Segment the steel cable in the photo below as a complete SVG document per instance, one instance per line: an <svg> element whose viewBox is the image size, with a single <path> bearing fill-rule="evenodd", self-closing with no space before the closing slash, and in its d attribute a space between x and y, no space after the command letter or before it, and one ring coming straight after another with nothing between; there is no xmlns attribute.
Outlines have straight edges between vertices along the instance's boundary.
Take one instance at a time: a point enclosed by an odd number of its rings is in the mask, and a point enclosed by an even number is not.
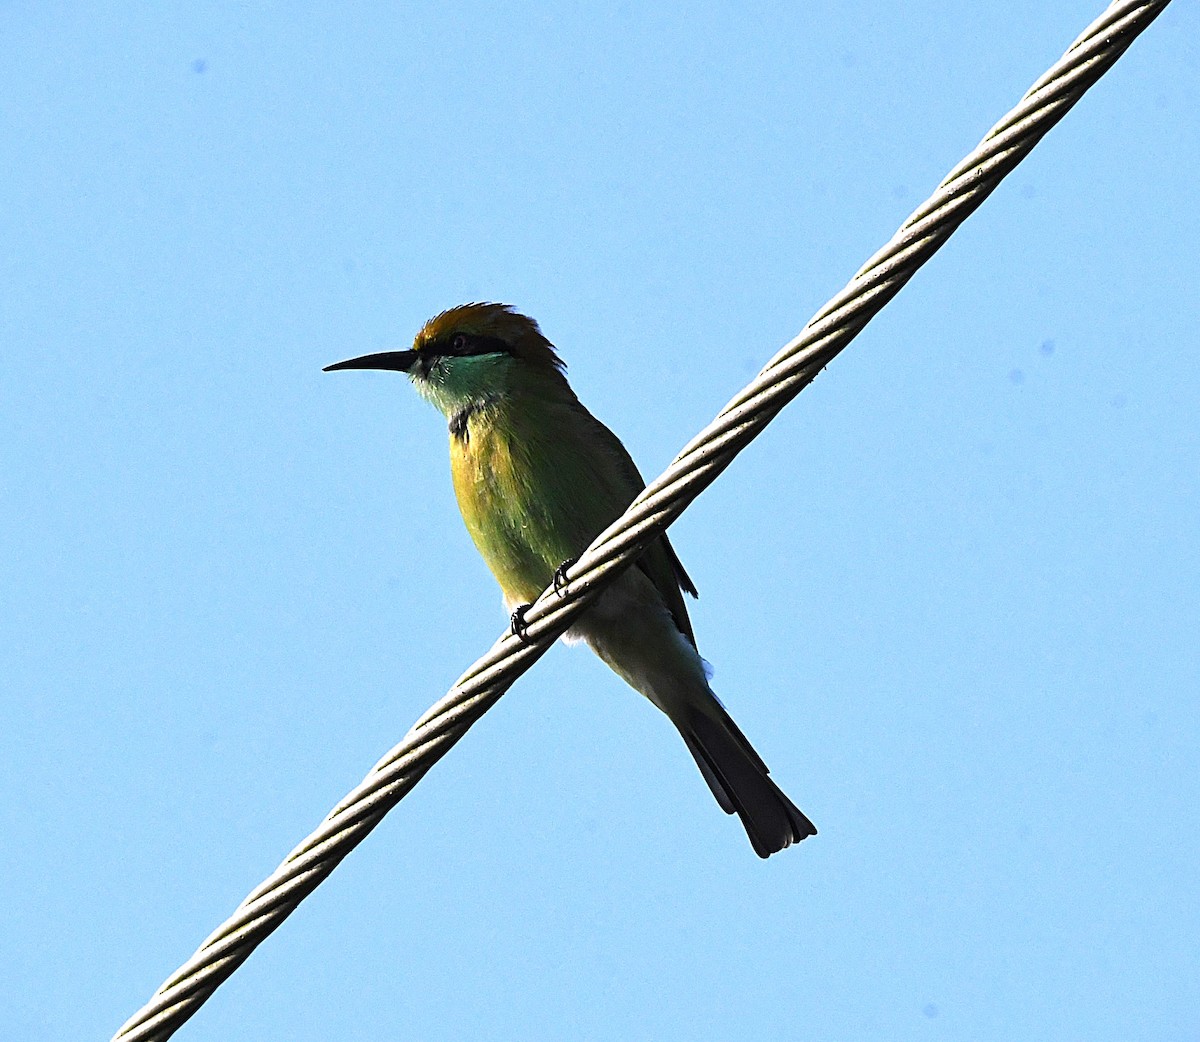
<svg viewBox="0 0 1200 1042"><path fill-rule="evenodd" d="M170 1037L253 951L382 819L385 815L541 655L604 588L711 483L784 406L793 399L898 291L1167 5L1170 0L1127 0L1112 4L1022 98L852 279L683 450L663 474L650 484L620 519L599 535L567 573L568 583L559 591L546 589L527 613L526 641L506 633L418 720L411 730L288 856L116 1034L112 1042L160 1042Z"/></svg>

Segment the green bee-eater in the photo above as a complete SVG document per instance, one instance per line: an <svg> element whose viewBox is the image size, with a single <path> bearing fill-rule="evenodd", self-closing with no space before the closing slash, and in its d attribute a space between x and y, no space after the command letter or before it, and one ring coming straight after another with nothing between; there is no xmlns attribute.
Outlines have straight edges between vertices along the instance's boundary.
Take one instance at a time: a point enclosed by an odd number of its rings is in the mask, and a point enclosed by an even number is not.
<svg viewBox="0 0 1200 1042"><path fill-rule="evenodd" d="M407 373L415 387L448 418L452 477L460 511L474 543L500 585L517 634L521 636L523 611L644 488L644 482L623 444L580 403L564 376L565 366L536 323L506 305L477 303L451 308L425 323L410 350L373 354L332 365L327 369L385 369ZM682 593L697 594L664 533L601 596L564 637L587 643L614 671L667 715L679 731L722 809L739 815L756 853L763 858L817 832L809 820L769 778L767 768L708 686L706 665L698 653Z"/></svg>

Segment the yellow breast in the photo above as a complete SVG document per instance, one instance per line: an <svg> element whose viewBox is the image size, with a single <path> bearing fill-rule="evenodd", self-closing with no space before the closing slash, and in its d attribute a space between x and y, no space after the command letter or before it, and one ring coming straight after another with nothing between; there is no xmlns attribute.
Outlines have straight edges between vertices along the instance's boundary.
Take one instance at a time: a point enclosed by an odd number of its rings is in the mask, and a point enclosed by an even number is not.
<svg viewBox="0 0 1200 1042"><path fill-rule="evenodd" d="M533 600L549 582L558 562L549 563L530 518L538 512L530 481L530 470L516 435L488 411L480 410L470 416L461 434L450 436L451 475L460 511L472 540L500 585L507 600L521 604Z"/></svg>

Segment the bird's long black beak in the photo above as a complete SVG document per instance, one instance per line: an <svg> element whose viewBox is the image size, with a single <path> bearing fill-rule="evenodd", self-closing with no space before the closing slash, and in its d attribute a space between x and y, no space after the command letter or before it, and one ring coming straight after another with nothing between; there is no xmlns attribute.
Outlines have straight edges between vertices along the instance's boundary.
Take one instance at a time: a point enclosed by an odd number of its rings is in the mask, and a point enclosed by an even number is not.
<svg viewBox="0 0 1200 1042"><path fill-rule="evenodd" d="M375 353L343 361L324 367L325 372L354 369L392 370L390 371L408 372L416 360L418 352L411 350Z"/></svg>

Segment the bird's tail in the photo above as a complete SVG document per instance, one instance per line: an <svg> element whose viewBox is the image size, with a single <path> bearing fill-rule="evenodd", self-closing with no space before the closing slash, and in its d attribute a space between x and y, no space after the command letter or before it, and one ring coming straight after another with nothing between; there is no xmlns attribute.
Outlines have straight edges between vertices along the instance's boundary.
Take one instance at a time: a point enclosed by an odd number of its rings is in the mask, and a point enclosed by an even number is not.
<svg viewBox="0 0 1200 1042"><path fill-rule="evenodd" d="M757 854L763 858L817 833L815 827L770 778L767 767L714 695L705 706L691 704L683 718L675 720L687 746L719 804L726 812L738 815Z"/></svg>

